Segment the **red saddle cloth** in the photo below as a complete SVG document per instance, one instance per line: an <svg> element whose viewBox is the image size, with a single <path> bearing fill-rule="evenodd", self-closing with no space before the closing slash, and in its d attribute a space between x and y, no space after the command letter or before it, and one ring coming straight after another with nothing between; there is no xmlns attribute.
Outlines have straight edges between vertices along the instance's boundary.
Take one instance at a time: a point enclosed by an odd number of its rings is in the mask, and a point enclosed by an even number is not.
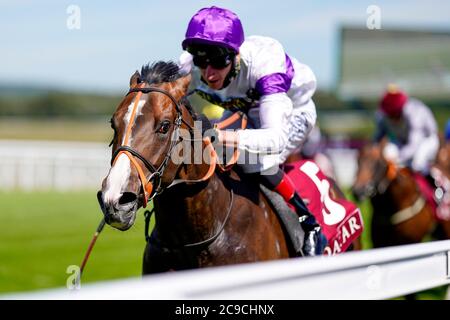
<svg viewBox="0 0 450 320"><path fill-rule="evenodd" d="M285 171L294 183L297 191L321 226L324 234L328 240L328 246L325 250L325 255L333 255L337 253L344 252L356 238L362 234L364 228L363 221L359 208L353 203L345 199L337 199L330 190L331 183L314 162L310 160L302 160L285 165Z"/></svg>

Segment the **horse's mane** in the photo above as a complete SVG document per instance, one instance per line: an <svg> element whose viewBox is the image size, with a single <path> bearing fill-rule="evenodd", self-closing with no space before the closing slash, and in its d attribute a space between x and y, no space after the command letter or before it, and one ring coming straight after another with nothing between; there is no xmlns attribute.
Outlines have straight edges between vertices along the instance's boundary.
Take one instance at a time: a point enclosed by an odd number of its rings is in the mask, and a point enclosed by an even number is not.
<svg viewBox="0 0 450 320"><path fill-rule="evenodd" d="M175 63L171 61L156 61L158 62L149 63L142 66L141 71L140 80L146 82L150 84L156 84L166 82L172 82L178 79L182 76L179 66Z"/></svg>
<svg viewBox="0 0 450 320"><path fill-rule="evenodd" d="M165 82L172 82L184 76L180 71L180 69L178 65L172 61L156 61L158 62L149 63L142 66L140 76L140 80L148 83L149 84L157 84ZM186 97L183 97L183 103L195 120L199 119L199 116L191 105L189 101Z"/></svg>

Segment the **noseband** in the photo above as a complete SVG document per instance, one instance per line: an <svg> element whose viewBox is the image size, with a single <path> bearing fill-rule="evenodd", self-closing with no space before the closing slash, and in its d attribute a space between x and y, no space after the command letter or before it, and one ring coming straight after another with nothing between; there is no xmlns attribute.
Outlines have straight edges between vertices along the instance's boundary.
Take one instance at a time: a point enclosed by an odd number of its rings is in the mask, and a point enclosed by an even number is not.
<svg viewBox="0 0 450 320"><path fill-rule="evenodd" d="M116 150L112 156L111 164L113 166L120 154L124 154L127 156L138 172L141 183L142 183L144 199L143 207L145 208L148 202L161 191L161 178L168 164L173 149L179 141L179 130L183 122L187 126L192 137L193 133L193 127L182 118L182 111L180 103L168 91L154 87L145 87L140 86L138 87L132 88L128 91L127 95L134 92L138 93L135 98L132 112L129 123L126 129L126 134L123 144ZM129 146L129 137L131 133L131 129L135 121L137 108L142 94L148 94L152 92L157 92L165 95L172 101L177 113L177 115L173 123L175 127L169 148L164 158L158 167L147 160L140 153ZM150 173L148 180L141 166L136 160L137 157L142 162ZM153 185L157 185L156 190L154 189Z"/></svg>

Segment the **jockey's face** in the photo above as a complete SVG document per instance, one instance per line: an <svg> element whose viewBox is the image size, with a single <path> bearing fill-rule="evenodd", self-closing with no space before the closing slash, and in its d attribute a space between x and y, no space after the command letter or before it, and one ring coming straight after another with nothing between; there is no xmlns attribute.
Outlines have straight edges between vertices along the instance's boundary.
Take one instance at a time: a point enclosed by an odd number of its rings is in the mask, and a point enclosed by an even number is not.
<svg viewBox="0 0 450 320"><path fill-rule="evenodd" d="M187 50L193 55L193 64L199 68L202 77L209 87L215 90L219 90L223 88L225 80L227 77L233 66L233 62L237 54L228 49L220 46L202 45L195 45L187 48Z"/></svg>
<svg viewBox="0 0 450 320"><path fill-rule="evenodd" d="M214 90L218 90L222 89L225 80L232 67L232 64L229 64L229 65L222 69L217 69L211 66L212 65L207 65L206 68L200 68L201 73L202 77L206 82L210 88Z"/></svg>

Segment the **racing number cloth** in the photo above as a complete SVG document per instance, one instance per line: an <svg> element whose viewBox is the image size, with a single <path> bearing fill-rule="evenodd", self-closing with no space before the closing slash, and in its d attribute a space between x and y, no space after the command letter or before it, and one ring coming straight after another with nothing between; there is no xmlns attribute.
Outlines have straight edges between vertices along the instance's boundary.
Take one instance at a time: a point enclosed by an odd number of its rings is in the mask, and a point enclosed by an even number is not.
<svg viewBox="0 0 450 320"><path fill-rule="evenodd" d="M285 165L285 170L294 183L297 191L316 218L329 242L328 246L325 250L325 254L332 255L345 251L355 239L361 235L364 227L360 210L355 204L345 199L336 199L331 191L331 184L327 177L323 174L315 163L309 160L302 160L291 164Z"/></svg>

